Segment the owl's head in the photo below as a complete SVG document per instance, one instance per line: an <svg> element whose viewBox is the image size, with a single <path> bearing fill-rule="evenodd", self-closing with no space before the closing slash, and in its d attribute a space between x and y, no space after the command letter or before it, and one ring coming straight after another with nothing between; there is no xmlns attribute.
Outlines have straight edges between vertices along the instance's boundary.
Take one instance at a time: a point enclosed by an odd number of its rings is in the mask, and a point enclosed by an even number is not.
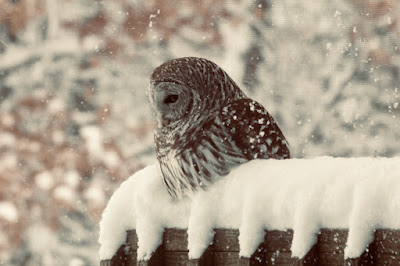
<svg viewBox="0 0 400 266"><path fill-rule="evenodd" d="M245 96L239 88L226 72L214 63L203 58L187 57L170 60L164 63L155 69L151 76L149 91L150 100L155 111L159 126L165 126L169 124L191 116L191 114L200 112L204 115L214 112L216 108L220 108L226 104L230 100Z"/></svg>

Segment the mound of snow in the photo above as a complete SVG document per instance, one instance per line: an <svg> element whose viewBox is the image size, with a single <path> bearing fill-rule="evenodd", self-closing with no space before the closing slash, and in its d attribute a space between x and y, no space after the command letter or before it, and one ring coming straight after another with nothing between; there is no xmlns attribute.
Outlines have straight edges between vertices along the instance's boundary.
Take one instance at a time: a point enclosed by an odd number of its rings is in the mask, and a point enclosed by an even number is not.
<svg viewBox="0 0 400 266"><path fill-rule="evenodd" d="M126 238L126 230L136 229L138 237L138 259L148 259L161 242L164 228L188 228L188 245L190 258L199 258L212 240L215 228L226 228L239 229L240 256L250 257L264 238L264 230L279 230L294 229L294 234L291 250L293 256L302 258L317 241L317 234L321 228L349 229L349 233L345 253L346 258L359 257L373 238L374 228L400 229L400 158L342 158L320 157L311 159L271 160L255 160L240 166L214 184L206 191L200 191L192 197L179 201L172 200L164 187L158 165L152 165L136 173L121 185L111 198L103 214L100 224L100 260L111 259Z"/></svg>

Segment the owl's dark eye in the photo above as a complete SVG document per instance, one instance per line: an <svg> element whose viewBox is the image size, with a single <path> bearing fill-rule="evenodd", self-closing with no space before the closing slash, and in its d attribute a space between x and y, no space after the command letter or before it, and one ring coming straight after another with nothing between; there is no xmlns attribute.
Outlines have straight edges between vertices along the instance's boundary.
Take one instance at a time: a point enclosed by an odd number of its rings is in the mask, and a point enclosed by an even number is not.
<svg viewBox="0 0 400 266"><path fill-rule="evenodd" d="M163 104L170 104L174 103L179 99L179 95L175 94L170 94L166 96L163 102L165 103Z"/></svg>

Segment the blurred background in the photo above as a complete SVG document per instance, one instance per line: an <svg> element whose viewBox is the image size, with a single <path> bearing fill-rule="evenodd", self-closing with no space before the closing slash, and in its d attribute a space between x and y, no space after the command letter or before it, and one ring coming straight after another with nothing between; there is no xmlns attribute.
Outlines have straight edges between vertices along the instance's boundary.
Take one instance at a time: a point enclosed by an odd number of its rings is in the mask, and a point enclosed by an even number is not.
<svg viewBox="0 0 400 266"><path fill-rule="evenodd" d="M279 0L145 0L0 0L0 265L98 265L98 224L103 210L114 190L134 172L155 161L152 116L146 92L149 77L153 69L164 61L177 57L196 56L208 58L224 68L247 94L261 103L274 116L288 140L294 157L307 158L324 155L349 157L370 156L394 157L400 155L400 59L400 2L385 0L319 0L315 1Z"/></svg>

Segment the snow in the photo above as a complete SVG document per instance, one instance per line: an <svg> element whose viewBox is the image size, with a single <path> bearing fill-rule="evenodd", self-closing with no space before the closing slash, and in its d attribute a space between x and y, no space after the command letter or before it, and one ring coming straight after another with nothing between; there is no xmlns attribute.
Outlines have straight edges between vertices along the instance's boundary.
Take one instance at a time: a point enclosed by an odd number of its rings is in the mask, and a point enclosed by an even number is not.
<svg viewBox="0 0 400 266"><path fill-rule="evenodd" d="M52 175L49 171L45 171L40 173L35 176L35 182L38 187L44 190L50 190L54 185L54 180Z"/></svg>
<svg viewBox="0 0 400 266"><path fill-rule="evenodd" d="M12 68L22 64L27 61L36 61L40 58L44 56L53 54L56 55L69 54L73 54L77 51L81 50L79 43L76 39L66 37L64 38L56 38L50 41L46 42L43 46L25 48L27 47L9 47L7 51L4 55L0 55L0 70Z"/></svg>
<svg viewBox="0 0 400 266"><path fill-rule="evenodd" d="M76 258L72 259L69 263L68 266L84 266L85 264L85 262L81 259Z"/></svg>
<svg viewBox="0 0 400 266"><path fill-rule="evenodd" d="M118 167L121 163L120 159L117 153L112 151L105 151L103 154L103 160L106 165L110 168L114 168Z"/></svg>
<svg viewBox="0 0 400 266"><path fill-rule="evenodd" d="M100 224L100 260L110 259L125 240L127 230L136 229L138 237L138 259L149 259L162 240L163 228L188 228L188 246L190 258L199 258L212 241L214 228L234 228L239 229L240 256L250 257L263 240L264 230L279 230L294 229L294 234L291 249L293 257L304 257L317 240L317 234L321 228L349 229L349 234L345 251L345 258L359 257L373 238L373 233L376 228L400 229L400 177L400 158L346 158L319 157L312 159L268 160L254 160L235 169L228 175L216 182L206 191L201 191L189 198L178 201L173 201L164 187L158 165L154 164L136 173L121 185L111 198L103 214Z"/></svg>
<svg viewBox="0 0 400 266"><path fill-rule="evenodd" d="M358 113L360 108L359 108L357 100L353 98L349 98L344 101L341 106L341 114L344 122L349 123L350 123L353 121L358 119L360 115Z"/></svg>
<svg viewBox="0 0 400 266"><path fill-rule="evenodd" d="M8 154L3 156L0 162L0 171L4 171L9 169L11 168L15 168L18 164L18 158L13 154Z"/></svg>
<svg viewBox="0 0 400 266"><path fill-rule="evenodd" d="M18 212L14 204L10 202L6 201L0 201L0 219L3 219L9 222L18 222Z"/></svg>
<svg viewBox="0 0 400 266"><path fill-rule="evenodd" d="M31 246L32 246L34 251L40 254L44 255L49 252L50 248L50 246L54 244L56 241L56 234L50 229L46 227L39 225L35 224L31 226L27 232L26 237L27 237L29 242L31 242Z"/></svg>
<svg viewBox="0 0 400 266"><path fill-rule="evenodd" d="M65 185L61 185L56 188L53 193L55 198L66 203L74 204L76 200L77 196L75 191L70 187Z"/></svg>
<svg viewBox="0 0 400 266"><path fill-rule="evenodd" d="M103 141L102 135L98 127L92 126L87 126L83 128L81 132L82 136L86 142L87 148L91 157L98 159L100 159L100 158L104 152L102 145L102 141Z"/></svg>
<svg viewBox="0 0 400 266"><path fill-rule="evenodd" d="M88 201L94 205L99 206L99 207L103 206L106 201L106 198L104 193L101 187L93 185L94 186L90 186L84 193L84 196Z"/></svg>
<svg viewBox="0 0 400 266"><path fill-rule="evenodd" d="M15 145L16 143L16 138L12 134L5 132L0 132L0 147L11 147Z"/></svg>
<svg viewBox="0 0 400 266"><path fill-rule="evenodd" d="M72 188L76 188L79 184L81 178L77 172L72 170L71 170L67 172L66 172L64 177L65 183L69 185Z"/></svg>

